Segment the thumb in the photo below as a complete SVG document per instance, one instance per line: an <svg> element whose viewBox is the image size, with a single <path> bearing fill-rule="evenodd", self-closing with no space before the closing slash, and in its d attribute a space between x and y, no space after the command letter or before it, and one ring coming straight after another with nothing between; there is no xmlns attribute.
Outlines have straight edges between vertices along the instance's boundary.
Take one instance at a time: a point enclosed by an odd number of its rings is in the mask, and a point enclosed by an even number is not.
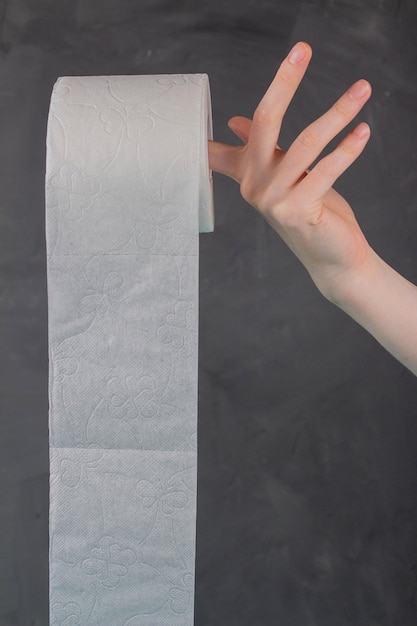
<svg viewBox="0 0 417 626"><path fill-rule="evenodd" d="M234 116L228 121L228 125L232 132L236 135L246 144L249 139L250 129L253 121L248 118L240 116Z"/></svg>
<svg viewBox="0 0 417 626"><path fill-rule="evenodd" d="M253 122L250 118L248 118L241 116L236 116L229 119L228 124L229 127L235 135L237 135L246 145L249 140L251 127ZM281 149L277 143L277 147L281 150Z"/></svg>
<svg viewBox="0 0 417 626"><path fill-rule="evenodd" d="M211 169L221 173L227 175L239 183L238 174L238 155L241 151L242 147L237 147L222 143L209 140L209 164ZM248 118L240 116L234 116L228 121L228 125L232 132L236 135L246 144L249 138L250 129L253 121Z"/></svg>

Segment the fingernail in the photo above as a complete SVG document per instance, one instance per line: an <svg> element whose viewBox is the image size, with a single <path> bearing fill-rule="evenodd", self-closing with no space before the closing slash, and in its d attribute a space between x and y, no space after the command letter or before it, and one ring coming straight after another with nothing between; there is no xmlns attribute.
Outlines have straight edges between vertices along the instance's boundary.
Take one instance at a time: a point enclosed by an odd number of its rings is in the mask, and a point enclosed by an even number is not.
<svg viewBox="0 0 417 626"><path fill-rule="evenodd" d="M350 98L356 100L361 98L366 95L369 91L369 85L365 80L361 79L361 80L354 84L347 92Z"/></svg>
<svg viewBox="0 0 417 626"><path fill-rule="evenodd" d="M297 43L292 49L289 54L288 59L288 61L292 64L296 64L302 61L304 58L306 54L306 50L305 46L301 43Z"/></svg>

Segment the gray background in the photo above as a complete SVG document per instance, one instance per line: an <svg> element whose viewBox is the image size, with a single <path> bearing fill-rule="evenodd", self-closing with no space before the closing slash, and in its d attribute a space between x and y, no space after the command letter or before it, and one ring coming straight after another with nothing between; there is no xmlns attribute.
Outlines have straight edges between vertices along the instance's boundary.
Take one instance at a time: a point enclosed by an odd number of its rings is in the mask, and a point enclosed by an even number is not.
<svg viewBox="0 0 417 626"><path fill-rule="evenodd" d="M200 237L199 470L195 626L415 626L417 619L417 379L353 321L319 294L304 268L261 217L241 197L237 183L215 173L216 231ZM280 143L286 149L301 129L324 112L357 78L366 77L373 86L373 97L356 119L369 122L373 135L364 153L335 185L351 204L373 249L399 272L417 284L417 4L415 0L211 0L1 0L0 9L0 626L46 626L48 622L48 478L47 311L44 221L44 167L47 112L52 85L60 75L208 73L211 85L215 139L240 144L225 124L237 114L251 116L283 57L297 40L305 40L313 47L313 60L286 117Z"/></svg>

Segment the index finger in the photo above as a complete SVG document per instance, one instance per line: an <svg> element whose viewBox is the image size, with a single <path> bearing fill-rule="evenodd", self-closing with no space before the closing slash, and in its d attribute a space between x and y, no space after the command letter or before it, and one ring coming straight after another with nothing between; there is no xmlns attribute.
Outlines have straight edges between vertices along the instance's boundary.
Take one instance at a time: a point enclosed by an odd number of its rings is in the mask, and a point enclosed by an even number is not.
<svg viewBox="0 0 417 626"><path fill-rule="evenodd" d="M275 151L284 115L305 73L312 56L312 48L305 42L298 42L293 48L281 64L273 80L255 110L247 146L248 151L258 165L262 168L268 165Z"/></svg>

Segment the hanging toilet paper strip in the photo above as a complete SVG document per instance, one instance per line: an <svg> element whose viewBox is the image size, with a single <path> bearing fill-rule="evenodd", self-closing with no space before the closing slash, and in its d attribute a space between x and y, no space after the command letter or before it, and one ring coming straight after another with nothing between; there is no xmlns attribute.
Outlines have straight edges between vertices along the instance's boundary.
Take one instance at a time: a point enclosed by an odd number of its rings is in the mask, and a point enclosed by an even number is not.
<svg viewBox="0 0 417 626"><path fill-rule="evenodd" d="M50 520L50 624L113 626L193 626L194 608L197 440L198 320L198 267L199 233L213 230L212 174L208 164L207 140L213 137L209 82L206 74L183 75L63 77L54 85L49 114L47 139L46 206L49 363Z"/></svg>

